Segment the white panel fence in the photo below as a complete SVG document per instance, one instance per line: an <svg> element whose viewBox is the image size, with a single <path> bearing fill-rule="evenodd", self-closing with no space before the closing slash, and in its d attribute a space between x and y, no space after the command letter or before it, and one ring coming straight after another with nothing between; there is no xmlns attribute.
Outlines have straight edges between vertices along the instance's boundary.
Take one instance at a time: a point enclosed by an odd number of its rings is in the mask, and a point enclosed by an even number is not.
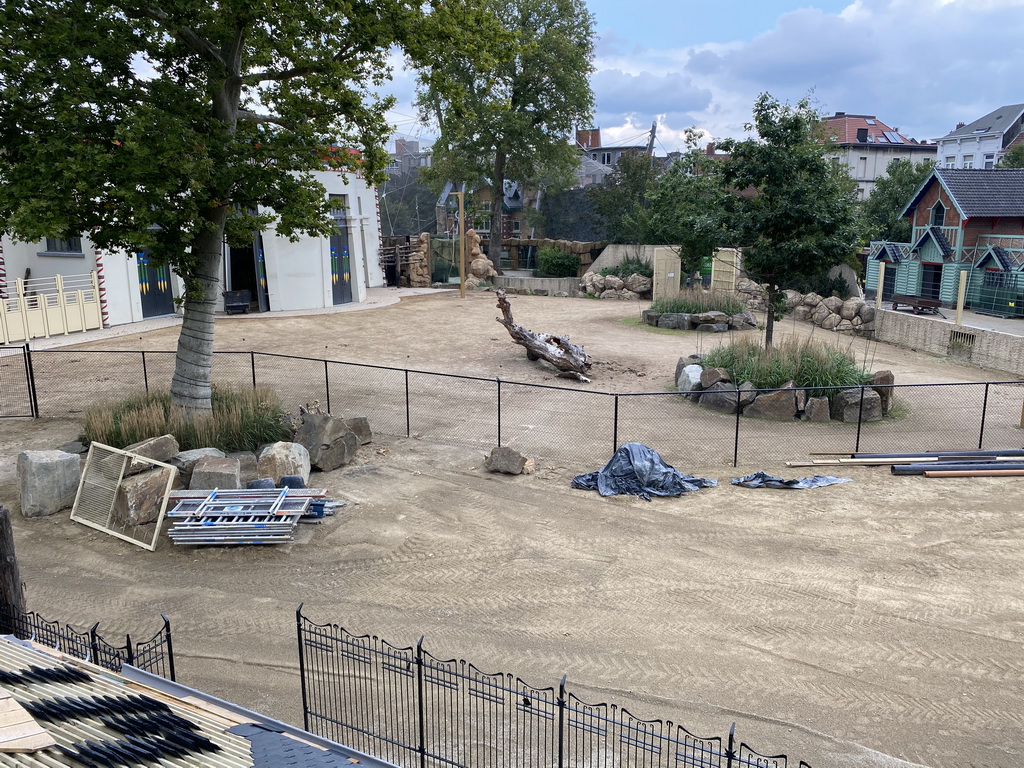
<svg viewBox="0 0 1024 768"><path fill-rule="evenodd" d="M96 271L87 274L41 278L18 279L14 281L15 295L0 299L0 345L101 328L102 322L100 295Z"/></svg>

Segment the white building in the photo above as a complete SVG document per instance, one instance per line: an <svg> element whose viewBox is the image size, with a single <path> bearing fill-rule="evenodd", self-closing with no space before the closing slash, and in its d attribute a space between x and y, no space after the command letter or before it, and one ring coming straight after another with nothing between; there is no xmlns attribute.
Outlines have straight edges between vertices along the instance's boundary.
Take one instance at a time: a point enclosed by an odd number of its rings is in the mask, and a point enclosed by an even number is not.
<svg viewBox="0 0 1024 768"><path fill-rule="evenodd" d="M990 169L995 168L1011 145L1024 141L1024 104L1005 105L970 123L959 123L955 129L948 134L936 140L938 147L938 163L940 167L952 169Z"/></svg>

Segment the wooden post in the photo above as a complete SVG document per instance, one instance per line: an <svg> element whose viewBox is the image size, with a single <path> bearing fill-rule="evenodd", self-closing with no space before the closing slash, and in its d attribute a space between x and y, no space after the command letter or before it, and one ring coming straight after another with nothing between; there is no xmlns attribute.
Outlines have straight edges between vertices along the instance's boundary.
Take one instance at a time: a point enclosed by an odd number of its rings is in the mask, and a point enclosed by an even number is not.
<svg viewBox="0 0 1024 768"><path fill-rule="evenodd" d="M875 306L876 309L881 309L883 298L884 276L885 278L886 262L884 261L879 261L877 279Z"/></svg>
<svg viewBox="0 0 1024 768"><path fill-rule="evenodd" d="M961 325L963 317L968 274L966 270L961 270L959 276L959 284L956 311L956 317L955 321L956 325Z"/></svg>
<svg viewBox="0 0 1024 768"><path fill-rule="evenodd" d="M8 616L15 617L25 612L24 594L15 552L13 534L8 511L0 505L0 621L3 625L3 631L9 633L13 631L14 621L7 621Z"/></svg>

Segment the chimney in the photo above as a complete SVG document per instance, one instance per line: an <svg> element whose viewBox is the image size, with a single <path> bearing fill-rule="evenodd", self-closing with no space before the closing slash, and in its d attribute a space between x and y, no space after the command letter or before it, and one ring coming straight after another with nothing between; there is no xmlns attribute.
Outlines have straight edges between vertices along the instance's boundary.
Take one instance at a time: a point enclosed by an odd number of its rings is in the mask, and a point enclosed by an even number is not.
<svg viewBox="0 0 1024 768"><path fill-rule="evenodd" d="M868 128L864 127L865 128L858 128L856 134L858 142L862 143L866 143L868 138Z"/></svg>
<svg viewBox="0 0 1024 768"><path fill-rule="evenodd" d="M958 122L955 129L956 131L965 127L965 123L963 122Z"/></svg>
<svg viewBox="0 0 1024 768"><path fill-rule="evenodd" d="M706 146L705 151L706 156L714 156L715 152L715 145L713 142L709 142Z"/></svg>
<svg viewBox="0 0 1024 768"><path fill-rule="evenodd" d="M395 154L400 155L405 155L407 152L406 140L402 139L395 139Z"/></svg>

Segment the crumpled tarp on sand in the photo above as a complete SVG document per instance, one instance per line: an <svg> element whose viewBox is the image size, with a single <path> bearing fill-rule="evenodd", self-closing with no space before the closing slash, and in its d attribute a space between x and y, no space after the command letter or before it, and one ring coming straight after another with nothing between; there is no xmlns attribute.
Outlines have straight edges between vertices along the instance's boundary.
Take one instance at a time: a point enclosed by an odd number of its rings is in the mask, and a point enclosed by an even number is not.
<svg viewBox="0 0 1024 768"><path fill-rule="evenodd" d="M626 443L617 450L609 462L600 470L577 476L572 480L571 487L586 490L596 490L603 496L622 494L636 495L650 502L652 495L663 496L678 496L684 493L718 485L716 480L685 475L664 462L656 451L641 443Z"/></svg>
<svg viewBox="0 0 1024 768"><path fill-rule="evenodd" d="M750 488L811 489L841 483L852 482L852 478L816 475L812 477L787 480L762 472L758 472L743 477L731 479L732 484Z"/></svg>

